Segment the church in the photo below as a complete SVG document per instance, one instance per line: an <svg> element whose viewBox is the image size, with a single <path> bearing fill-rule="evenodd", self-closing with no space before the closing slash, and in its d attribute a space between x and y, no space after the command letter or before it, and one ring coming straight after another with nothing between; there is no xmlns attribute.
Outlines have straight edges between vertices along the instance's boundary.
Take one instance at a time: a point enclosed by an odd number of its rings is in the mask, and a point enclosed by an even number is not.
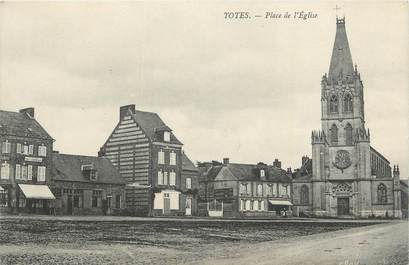
<svg viewBox="0 0 409 265"><path fill-rule="evenodd" d="M294 212L300 216L315 216L338 217L346 216L359 217L401 217L399 167L395 165L392 170L389 161L379 152L372 147L370 143L371 138L370 131L365 126L364 103L364 86L356 64L353 64L345 27L345 18L336 18L336 34L328 73L323 76L321 82L321 130L313 131L311 136L312 152L312 158L303 157L301 168L294 173L293 186L293 196Z"/></svg>

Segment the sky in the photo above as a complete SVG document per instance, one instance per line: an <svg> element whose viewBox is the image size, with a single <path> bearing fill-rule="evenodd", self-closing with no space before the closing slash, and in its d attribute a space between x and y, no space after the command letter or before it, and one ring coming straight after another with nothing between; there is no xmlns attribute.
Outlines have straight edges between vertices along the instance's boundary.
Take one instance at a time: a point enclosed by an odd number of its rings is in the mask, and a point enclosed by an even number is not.
<svg viewBox="0 0 409 265"><path fill-rule="evenodd" d="M409 65L408 4L403 1L325 2L315 4L299 1L293 3L260 1L245 2L217 1L199 1L105 2L74 2L0 3L0 109L14 111L27 107L35 107L36 118L55 140L54 149L71 154L95 155L118 123L120 105L136 104L136 109L158 113L184 145L184 150L193 161L219 160L228 156L231 162L254 163L260 162L271 163L276 158L282 161L283 167L299 168L303 154L311 156L311 130L320 129L320 78L328 71L336 27L335 16L346 16L346 28L353 60L358 66L364 86L366 127L371 130L371 145L389 159L392 164L400 164L401 178L407 178L409 172L408 159L409 103ZM264 19L265 12L292 13L302 11L317 14L317 18L303 19ZM252 19L224 19L224 12L240 12L248 12ZM335 4L342 9L335 10Z"/></svg>

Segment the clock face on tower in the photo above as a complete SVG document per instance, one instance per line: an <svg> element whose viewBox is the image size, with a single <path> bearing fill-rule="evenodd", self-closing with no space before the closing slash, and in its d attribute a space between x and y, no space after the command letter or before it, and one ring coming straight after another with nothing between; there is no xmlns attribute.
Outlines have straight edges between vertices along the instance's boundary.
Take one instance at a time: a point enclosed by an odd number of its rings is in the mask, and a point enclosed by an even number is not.
<svg viewBox="0 0 409 265"><path fill-rule="evenodd" d="M348 168L352 163L349 152L345 150L338 150L336 153L336 155L333 163L335 167L342 170Z"/></svg>

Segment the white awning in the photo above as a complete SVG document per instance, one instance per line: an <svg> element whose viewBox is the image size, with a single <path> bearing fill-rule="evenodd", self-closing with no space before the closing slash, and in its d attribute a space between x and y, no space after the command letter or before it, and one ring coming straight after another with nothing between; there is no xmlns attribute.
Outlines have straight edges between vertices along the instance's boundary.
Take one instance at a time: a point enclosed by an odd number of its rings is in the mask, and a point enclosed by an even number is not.
<svg viewBox="0 0 409 265"><path fill-rule="evenodd" d="M289 201L283 200L271 200L270 198L269 203L272 205L288 206L290 206L294 205Z"/></svg>
<svg viewBox="0 0 409 265"><path fill-rule="evenodd" d="M28 199L41 199L54 200L55 198L53 194L47 185L37 185L23 184L19 184L19 186L23 193L27 200Z"/></svg>

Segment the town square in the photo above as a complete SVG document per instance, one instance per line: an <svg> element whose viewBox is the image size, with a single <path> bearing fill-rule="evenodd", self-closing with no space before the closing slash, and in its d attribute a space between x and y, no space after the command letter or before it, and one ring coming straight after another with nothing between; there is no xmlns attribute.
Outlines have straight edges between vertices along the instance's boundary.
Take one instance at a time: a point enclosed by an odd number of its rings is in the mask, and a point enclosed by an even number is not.
<svg viewBox="0 0 409 265"><path fill-rule="evenodd" d="M0 239L0 264L408 264L408 112L407 48L407 40L397 26L408 20L408 4L397 1L390 5L382 1L360 12L363 3L336 4L323 2L314 4L257 3L251 7L242 2L229 7L216 3L170 2L61 2L5 3L0 4ZM373 20L378 10L384 10L388 16ZM364 24L372 19L374 25Z"/></svg>

